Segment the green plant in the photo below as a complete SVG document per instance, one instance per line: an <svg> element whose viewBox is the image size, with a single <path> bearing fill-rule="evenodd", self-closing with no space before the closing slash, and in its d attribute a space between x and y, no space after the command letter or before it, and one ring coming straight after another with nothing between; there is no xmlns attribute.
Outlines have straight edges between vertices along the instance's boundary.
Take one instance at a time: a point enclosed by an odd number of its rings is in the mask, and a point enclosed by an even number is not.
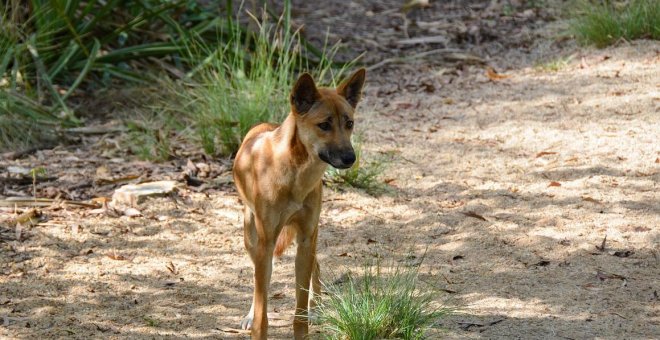
<svg viewBox="0 0 660 340"><path fill-rule="evenodd" d="M214 29L223 21L211 9L201 7L196 1L130 0L32 0L28 1L10 0L0 4L0 131L5 133L0 141L0 148L9 148L17 144L34 142L44 135L49 136L60 125L70 126L79 123L69 99L75 96L76 90L85 84L98 83L107 86L118 80L124 82L145 81L151 77L148 71L156 65L181 63L182 52L193 37L214 42L222 39Z"/></svg>
<svg viewBox="0 0 660 340"><path fill-rule="evenodd" d="M56 139L56 129L60 124L57 116L48 109L31 99L18 93L12 93L3 91L0 85L0 150L7 149L18 146L22 147L32 144L38 140L43 142Z"/></svg>
<svg viewBox="0 0 660 340"><path fill-rule="evenodd" d="M426 287L420 287L418 267L404 267L397 265L384 268L378 263L365 266L363 275L359 277L349 273L342 284L324 285L327 293L318 304L319 319L326 338L333 339L367 340L376 339L423 339L427 331L442 317L451 311L447 308L435 306L436 293Z"/></svg>
<svg viewBox="0 0 660 340"><path fill-rule="evenodd" d="M574 18L571 23L571 28L578 40L584 43L593 44L599 47L604 47L623 39L630 40L643 38L660 39L660 2L653 0L631 0L626 2L612 1L600 1L596 2L584 0L578 3L573 13Z"/></svg>
<svg viewBox="0 0 660 340"><path fill-rule="evenodd" d="M548 72L557 72L563 69L569 65L572 60L573 60L574 56L570 55L572 56L560 57L544 62L541 62L536 65L536 68Z"/></svg>
<svg viewBox="0 0 660 340"><path fill-rule="evenodd" d="M202 65L194 69L192 76L196 77L198 83L182 92L187 116L195 125L206 154L231 154L237 150L242 138L252 126L260 122L276 122L282 119L288 103L286 91L297 63L296 56L290 52L295 42L292 36L270 30L264 23L254 38L255 50L248 49L238 31L234 31L232 39L227 44L209 52ZM271 38L271 32L278 35Z"/></svg>
<svg viewBox="0 0 660 340"><path fill-rule="evenodd" d="M332 85L349 65L345 65L337 70L332 68L331 58L335 49L324 50L312 69L309 61L302 53L304 46L298 33L290 28L290 1L285 1L284 13L275 22L271 22L269 14L265 11L261 19L251 16L257 28L256 32L244 34L244 32L231 25L227 43L221 46L195 45L190 46L190 54L197 55L201 62L193 67L187 75L187 83L175 87L179 97L178 101L184 103L180 113L191 122L205 153L229 155L237 151L243 138L250 128L259 123L265 122L280 123L289 111L289 103L288 96L296 73L306 69L311 71L317 79L328 79Z"/></svg>
<svg viewBox="0 0 660 340"><path fill-rule="evenodd" d="M362 149L362 139L359 135L355 135L353 139L353 145L356 157L356 161L349 169L341 170L335 168L329 167L327 171L327 178L330 183L340 185L345 185L364 190L371 195L379 194L386 190L384 184L379 180L379 176L383 173L385 162L383 159L373 160L369 162L365 161Z"/></svg>
<svg viewBox="0 0 660 340"><path fill-rule="evenodd" d="M143 316L143 319L146 325L150 327L157 327L160 325L160 321L147 315Z"/></svg>
<svg viewBox="0 0 660 340"><path fill-rule="evenodd" d="M31 168L30 173L31 175L33 180L32 184L33 190L33 197L36 201L36 187L37 177L40 176L44 176L47 172L45 168L41 167Z"/></svg>

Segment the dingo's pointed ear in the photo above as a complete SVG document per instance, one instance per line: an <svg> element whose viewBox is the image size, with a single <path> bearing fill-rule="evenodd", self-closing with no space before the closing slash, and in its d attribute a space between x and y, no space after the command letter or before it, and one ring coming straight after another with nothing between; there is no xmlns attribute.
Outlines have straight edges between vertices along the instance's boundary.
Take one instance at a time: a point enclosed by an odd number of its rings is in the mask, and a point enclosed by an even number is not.
<svg viewBox="0 0 660 340"><path fill-rule="evenodd" d="M361 98L361 94L363 86L365 81L366 71L363 67L355 72L352 76L343 82L341 84L337 89L337 93L344 97L353 108L355 108Z"/></svg>
<svg viewBox="0 0 660 340"><path fill-rule="evenodd" d="M298 79L293 88L290 98L292 109L295 113L304 114L310 110L314 104L320 97L320 96L313 79L310 74L304 72Z"/></svg>

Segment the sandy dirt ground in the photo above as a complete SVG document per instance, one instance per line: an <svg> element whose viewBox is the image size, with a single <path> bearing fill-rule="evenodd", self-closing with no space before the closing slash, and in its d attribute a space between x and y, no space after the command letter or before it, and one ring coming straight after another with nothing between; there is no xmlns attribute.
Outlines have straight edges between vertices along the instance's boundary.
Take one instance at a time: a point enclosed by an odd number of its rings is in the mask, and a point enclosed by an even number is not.
<svg viewBox="0 0 660 340"><path fill-rule="evenodd" d="M363 137L367 160L381 159L387 165L381 179L389 189L376 197L356 189L326 190L319 239L319 256L326 281L378 258L390 258L403 264L425 257L420 268L421 280L439 290L438 302L458 311L443 320L428 338L468 339L660 339L660 43L650 41L624 42L603 50L580 48L554 35L563 22L538 18L545 14L520 7L516 15L532 17L535 25L496 23L518 38L513 48L499 40L471 41L469 53L483 59L478 62L463 55L430 54L422 58L397 59L371 70L357 125ZM229 161L195 159L207 168L207 187L181 187L178 200L154 197L136 206L143 216L107 216L90 209L59 205L42 209L43 222L37 226L15 228L11 209L3 208L0 218L0 338L197 338L244 339L250 335L236 328L250 306L252 268L242 244L241 205L229 179ZM125 154L112 136L89 138L84 144L39 151L14 160L0 159L0 176L8 177L9 167L45 167L52 179L36 184L40 197L58 196L77 200L109 195L118 186L98 178L140 176L140 180L180 179L186 158L152 165ZM293 253L291 249L276 265L270 292L271 338L290 339L294 300ZM389 33L396 41L429 34L396 30L374 23L373 30L355 34L355 40L343 35L349 50L372 39L378 50ZM32 184L4 181L0 195L28 194ZM472 29L449 31L450 47L464 48ZM432 22L444 10L439 5L416 14L418 22ZM445 47L404 45L399 55L409 55ZM361 8L366 18L387 16L382 8ZM298 21L320 22L300 4ZM372 64L397 55L383 52ZM488 65L500 72L500 77L487 73ZM352 25L358 25L359 19L343 18Z"/></svg>

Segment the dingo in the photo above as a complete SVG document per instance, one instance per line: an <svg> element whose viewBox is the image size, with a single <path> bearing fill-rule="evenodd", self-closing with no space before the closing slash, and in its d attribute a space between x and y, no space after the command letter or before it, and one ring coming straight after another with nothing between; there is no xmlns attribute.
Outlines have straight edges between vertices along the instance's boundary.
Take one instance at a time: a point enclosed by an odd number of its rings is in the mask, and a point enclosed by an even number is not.
<svg viewBox="0 0 660 340"><path fill-rule="evenodd" d="M322 198L322 177L328 164L336 168L350 168L356 158L351 142L354 120L354 111L360 99L365 79L365 69L360 69L335 89L317 88L311 76L306 73L299 77L290 96L291 112L281 125L261 124L251 129L245 137L235 159L233 170L234 179L244 206L244 244L254 265L254 292L251 310L241 323L242 329L251 329L252 339L267 339L267 297L271 277L273 256L280 256L297 235L297 252L295 260L296 310L293 326L295 339L305 339L308 333L309 313L315 306L314 297L320 293L319 265L316 259L316 250L318 227Z"/></svg>

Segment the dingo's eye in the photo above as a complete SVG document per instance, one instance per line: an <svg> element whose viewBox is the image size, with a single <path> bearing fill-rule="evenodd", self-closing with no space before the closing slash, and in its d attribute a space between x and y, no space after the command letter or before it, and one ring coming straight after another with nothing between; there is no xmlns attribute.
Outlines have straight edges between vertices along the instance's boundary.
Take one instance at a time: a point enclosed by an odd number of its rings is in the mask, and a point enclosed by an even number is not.
<svg viewBox="0 0 660 340"><path fill-rule="evenodd" d="M330 131L332 129L332 125L328 122L323 122L319 124L318 125L318 126L321 130L326 131Z"/></svg>
<svg viewBox="0 0 660 340"><path fill-rule="evenodd" d="M353 121L347 121L346 124L346 128L348 129L352 129L354 124Z"/></svg>

